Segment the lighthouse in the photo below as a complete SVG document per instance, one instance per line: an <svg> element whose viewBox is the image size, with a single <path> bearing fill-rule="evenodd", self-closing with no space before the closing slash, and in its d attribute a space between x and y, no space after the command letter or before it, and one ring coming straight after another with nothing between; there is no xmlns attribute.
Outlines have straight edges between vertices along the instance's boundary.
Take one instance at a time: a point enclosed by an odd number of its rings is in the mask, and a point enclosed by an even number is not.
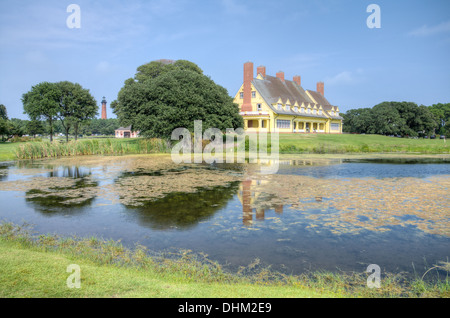
<svg viewBox="0 0 450 318"><path fill-rule="evenodd" d="M104 96L101 103L102 103L102 108L101 119L107 119L106 106L106 101Z"/></svg>

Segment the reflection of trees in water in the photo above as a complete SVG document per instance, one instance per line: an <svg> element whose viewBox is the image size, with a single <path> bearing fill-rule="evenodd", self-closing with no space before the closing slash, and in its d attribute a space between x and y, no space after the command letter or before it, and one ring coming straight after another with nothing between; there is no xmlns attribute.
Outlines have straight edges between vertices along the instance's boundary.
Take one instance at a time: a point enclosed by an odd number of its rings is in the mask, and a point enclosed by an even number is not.
<svg viewBox="0 0 450 318"><path fill-rule="evenodd" d="M225 206L236 193L239 186L239 182L233 182L228 186L219 186L211 188L199 188L197 192L191 193L171 193L162 198L146 202L141 206L127 206L131 211L135 212L135 215L140 225L160 230L175 228L182 229L188 229L194 227L200 222L210 218L219 210Z"/></svg>
<svg viewBox="0 0 450 318"><path fill-rule="evenodd" d="M1 181L7 178L8 174L9 166L11 165L7 164L0 164L0 181Z"/></svg>
<svg viewBox="0 0 450 318"><path fill-rule="evenodd" d="M47 191L39 189L33 189L26 191L26 195L25 199L27 203L32 205L35 210L47 216L58 215L78 215L82 214L86 211L86 207L90 206L95 198L94 192L90 189L98 186L98 182L92 181L85 178L81 178L76 181L73 187L65 188L52 188Z"/></svg>
<svg viewBox="0 0 450 318"><path fill-rule="evenodd" d="M51 167L53 170L48 173L49 178L50 177L59 177L78 178L82 178L91 175L91 171L88 169L82 167L74 166L61 166L59 167Z"/></svg>

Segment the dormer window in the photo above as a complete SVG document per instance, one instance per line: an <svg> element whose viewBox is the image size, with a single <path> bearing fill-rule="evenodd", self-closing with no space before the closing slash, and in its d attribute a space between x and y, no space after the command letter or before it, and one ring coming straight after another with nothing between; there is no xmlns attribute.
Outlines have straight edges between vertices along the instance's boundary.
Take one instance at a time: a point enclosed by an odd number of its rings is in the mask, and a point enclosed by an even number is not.
<svg viewBox="0 0 450 318"><path fill-rule="evenodd" d="M319 110L319 115L322 115L322 110Z"/></svg>
<svg viewBox="0 0 450 318"><path fill-rule="evenodd" d="M301 107L300 112L303 113L304 113L305 109L304 107Z"/></svg>
<svg viewBox="0 0 450 318"><path fill-rule="evenodd" d="M309 114L311 113L311 109L308 108L307 111L308 115Z"/></svg>
<svg viewBox="0 0 450 318"><path fill-rule="evenodd" d="M298 112L298 107L296 105L294 108L295 113L296 112Z"/></svg>
<svg viewBox="0 0 450 318"><path fill-rule="evenodd" d="M317 112L317 110L315 108L313 111L313 114L316 114Z"/></svg>
<svg viewBox="0 0 450 318"><path fill-rule="evenodd" d="M286 111L289 111L290 110L290 106L288 103L285 107Z"/></svg>
<svg viewBox="0 0 450 318"><path fill-rule="evenodd" d="M334 116L335 114L335 112L333 111L331 111L331 115Z"/></svg>
<svg viewBox="0 0 450 318"><path fill-rule="evenodd" d="M277 104L278 110L282 110L282 104L279 103Z"/></svg>

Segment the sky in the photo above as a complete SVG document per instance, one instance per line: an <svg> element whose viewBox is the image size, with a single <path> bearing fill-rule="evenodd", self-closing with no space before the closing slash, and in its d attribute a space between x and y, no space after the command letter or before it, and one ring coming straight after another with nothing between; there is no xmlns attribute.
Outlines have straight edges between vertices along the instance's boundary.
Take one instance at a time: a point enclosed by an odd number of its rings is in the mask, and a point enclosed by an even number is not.
<svg viewBox="0 0 450 318"><path fill-rule="evenodd" d="M188 60L195 63L216 83L226 88L230 96L234 96L243 82L243 64L249 60L256 66L266 65L266 74L275 76L277 71L284 71L286 80L300 74L303 88L315 90L317 81L324 81L326 98L343 112L350 109L373 106L384 101L408 101L426 105L450 102L450 0L270 0L175 0L81 1L77 0L13 1L0 0L0 103L6 106L9 118L27 119L27 115L23 114L22 95L41 82L71 81L89 89L99 105L104 95L108 103L108 118L115 117L109 106L123 86L126 79L134 77L138 66L159 59ZM78 5L79 19L73 20L75 11L66 9L72 4ZM366 10L370 4L377 4L380 11ZM370 28L368 21L379 22L379 27Z"/></svg>

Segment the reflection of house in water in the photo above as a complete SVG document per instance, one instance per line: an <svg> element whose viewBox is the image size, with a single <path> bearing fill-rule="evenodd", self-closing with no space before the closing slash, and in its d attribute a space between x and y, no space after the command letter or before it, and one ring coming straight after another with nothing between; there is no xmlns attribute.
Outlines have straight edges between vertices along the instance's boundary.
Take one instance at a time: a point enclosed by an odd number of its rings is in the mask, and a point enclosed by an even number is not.
<svg viewBox="0 0 450 318"><path fill-rule="evenodd" d="M243 219L244 225L248 226L252 225L253 220L264 220L265 216L267 210L273 210L278 214L283 214L283 204L292 205L294 208L298 203L300 198L305 196L305 193L297 193L290 191L287 199L285 195L285 179L292 173L296 179L290 179L290 184L302 187L303 177L311 181L311 178L322 178L328 174L333 165L343 163L342 159L282 159L278 160L256 159L249 159L247 169L247 179L241 183L238 195L240 201L242 205ZM314 190L307 193L307 200L312 200L317 203L323 201L323 191L310 184ZM269 174L263 175L259 174L261 166L272 167L276 167L283 170L280 174ZM306 174L304 176L300 171L302 166L317 166L318 168L313 175Z"/></svg>
<svg viewBox="0 0 450 318"><path fill-rule="evenodd" d="M266 210L273 208L269 206L265 207L264 203L268 198L262 192L252 191L252 185L259 185L268 183L268 180L253 180L247 179L241 183L238 193L239 199L242 205L243 219L243 224L247 226L251 226L253 222L253 214L255 214L255 220L264 220ZM273 207L277 214L283 214L283 205L277 205ZM257 206L254 208L252 207Z"/></svg>

